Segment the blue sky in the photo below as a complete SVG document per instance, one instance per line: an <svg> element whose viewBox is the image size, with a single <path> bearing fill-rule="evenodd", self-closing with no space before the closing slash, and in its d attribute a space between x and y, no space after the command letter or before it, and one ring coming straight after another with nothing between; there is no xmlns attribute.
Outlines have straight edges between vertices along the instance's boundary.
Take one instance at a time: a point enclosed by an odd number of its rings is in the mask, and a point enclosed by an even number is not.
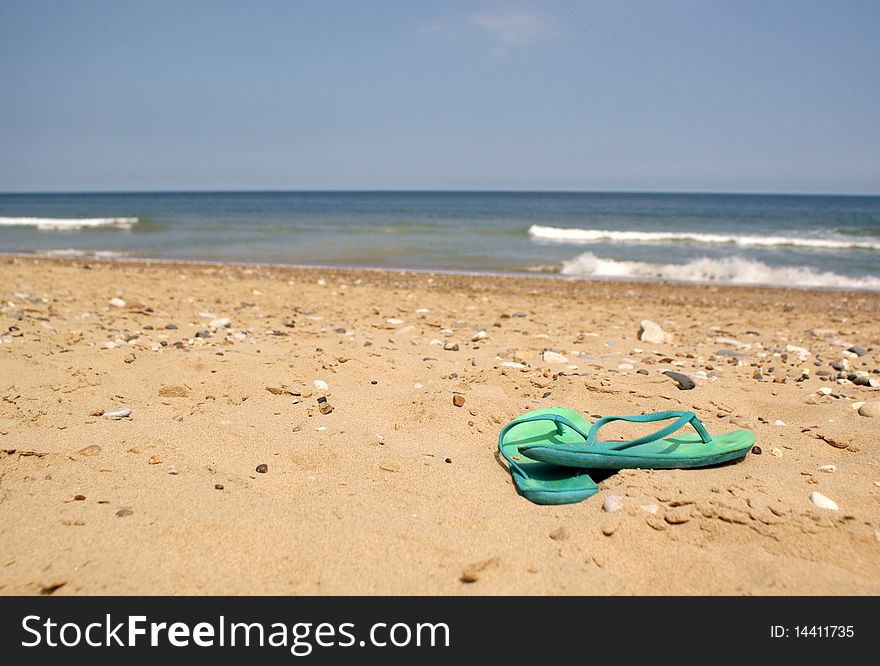
<svg viewBox="0 0 880 666"><path fill-rule="evenodd" d="M526 2L314 1L1 1L0 8L0 191L203 189L529 189L880 193L880 1L600 0Z"/></svg>

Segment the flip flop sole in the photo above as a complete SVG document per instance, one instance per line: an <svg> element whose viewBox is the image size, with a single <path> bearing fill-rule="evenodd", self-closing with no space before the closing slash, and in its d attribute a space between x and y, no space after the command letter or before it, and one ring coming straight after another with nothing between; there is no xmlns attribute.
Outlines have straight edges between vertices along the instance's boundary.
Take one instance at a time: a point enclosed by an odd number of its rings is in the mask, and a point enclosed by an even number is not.
<svg viewBox="0 0 880 666"><path fill-rule="evenodd" d="M570 430L561 436L557 434L556 426L550 421L536 421L516 425L505 434L501 446L523 471L525 478L517 474L512 475L518 491L522 496L536 504L555 505L575 503L585 500L598 492L598 486L585 471L544 463L522 455L520 448L545 442L552 444L571 444L582 439ZM554 414L561 415L589 429L589 425L582 416L570 410L562 409L541 409L528 412L523 417L544 414Z"/></svg>

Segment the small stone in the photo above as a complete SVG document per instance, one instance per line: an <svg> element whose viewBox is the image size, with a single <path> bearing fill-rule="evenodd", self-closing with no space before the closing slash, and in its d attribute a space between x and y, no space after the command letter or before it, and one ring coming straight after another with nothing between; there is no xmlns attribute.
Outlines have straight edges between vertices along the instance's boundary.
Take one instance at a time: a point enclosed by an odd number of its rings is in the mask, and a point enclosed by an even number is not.
<svg viewBox="0 0 880 666"><path fill-rule="evenodd" d="M119 510L114 514L118 517L127 517L133 515L134 511L128 508L123 508Z"/></svg>
<svg viewBox="0 0 880 666"><path fill-rule="evenodd" d="M264 474L268 472L268 465L264 463L256 466L255 471L258 473Z"/></svg>
<svg viewBox="0 0 880 666"><path fill-rule="evenodd" d="M675 382L680 390L690 390L695 388L696 384L691 378L684 374L672 371L664 371L662 374L666 375Z"/></svg>
<svg viewBox="0 0 880 666"><path fill-rule="evenodd" d="M86 500L86 496L81 494L75 494L72 499L75 501L82 501Z"/></svg>
<svg viewBox="0 0 880 666"><path fill-rule="evenodd" d="M126 364L130 364L134 362L136 358L135 354L131 353L126 356L123 360Z"/></svg>
<svg viewBox="0 0 880 666"><path fill-rule="evenodd" d="M214 484L214 489L219 490L224 490L224 484L219 483L215 483L217 484Z"/></svg>
<svg viewBox="0 0 880 666"><path fill-rule="evenodd" d="M786 426L786 423L784 421L780 420L777 420L773 422L775 426L784 427Z"/></svg>
<svg viewBox="0 0 880 666"><path fill-rule="evenodd" d="M557 541L561 541L569 539L570 533L568 529L564 526L560 526L549 534L549 537L553 540Z"/></svg>
<svg viewBox="0 0 880 666"><path fill-rule="evenodd" d="M831 394L833 390L829 387L822 387L818 389L817 393L821 395L829 395Z"/></svg>
<svg viewBox="0 0 880 666"><path fill-rule="evenodd" d="M177 330L177 325L172 323L169 323L164 326L165 331L166 330Z"/></svg>
<svg viewBox="0 0 880 666"><path fill-rule="evenodd" d="M452 403L453 401L454 406L458 407L462 407L465 403L465 399L463 395L456 394L453 397Z"/></svg>
<svg viewBox="0 0 880 666"><path fill-rule="evenodd" d="M672 336L664 331L659 325L652 321L643 319L640 323L640 329L638 333L638 339L647 342L655 344L662 344L671 342Z"/></svg>
<svg viewBox="0 0 880 666"><path fill-rule="evenodd" d="M395 326L399 325L403 323L403 320L396 318L390 318L386 320L386 323L390 325Z"/></svg>
<svg viewBox="0 0 880 666"><path fill-rule="evenodd" d="M395 472L399 472L400 469L398 465L391 463L384 463L379 465L379 469L390 472L394 473Z"/></svg>
<svg viewBox="0 0 880 666"><path fill-rule="evenodd" d="M168 466L167 471L169 475L178 475L178 470L176 466L172 464Z"/></svg>
<svg viewBox="0 0 880 666"><path fill-rule="evenodd" d="M845 358L843 360L831 362L829 365L835 370L840 371L844 371L848 369L848 362Z"/></svg>
<svg viewBox="0 0 880 666"><path fill-rule="evenodd" d="M812 491L810 494L810 499L813 504L820 508L836 511L839 510L838 504L818 491Z"/></svg>
<svg viewBox="0 0 880 666"><path fill-rule="evenodd" d="M217 329L228 328L231 324L231 319L227 317L213 319L209 324L210 327L216 330Z"/></svg>
<svg viewBox="0 0 880 666"><path fill-rule="evenodd" d="M328 402L325 401L320 403L319 408L320 413L324 415L331 413L334 409L332 405Z"/></svg>
<svg viewBox="0 0 880 666"><path fill-rule="evenodd" d="M762 449L760 446L756 445L754 447L753 445L751 452L756 455L761 455L762 453Z"/></svg>
<svg viewBox="0 0 880 666"><path fill-rule="evenodd" d="M510 361L506 361L501 363L501 367L505 367L515 369L522 369L526 367L524 364Z"/></svg>
<svg viewBox="0 0 880 666"><path fill-rule="evenodd" d="M316 380L312 383L316 390L325 391L329 389L329 385L325 381L321 380Z"/></svg>
<svg viewBox="0 0 880 666"><path fill-rule="evenodd" d="M641 368L637 370L637 374L646 375L650 374L649 373L649 371L647 369Z"/></svg>
<svg viewBox="0 0 880 666"><path fill-rule="evenodd" d="M459 351L459 345L454 342L448 341L443 345L443 349L447 351Z"/></svg>
<svg viewBox="0 0 880 666"><path fill-rule="evenodd" d="M90 445L76 452L80 455L85 456L93 456L98 455L101 451L101 447L97 445Z"/></svg>
<svg viewBox="0 0 880 666"><path fill-rule="evenodd" d="M606 525L601 527L600 531L604 536L609 537L613 535L617 529L617 525Z"/></svg>
<svg viewBox="0 0 880 666"><path fill-rule="evenodd" d="M189 396L189 390L187 387L180 385L168 385L160 388L159 393L159 397L165 397L184 398Z"/></svg>
<svg viewBox="0 0 880 666"><path fill-rule="evenodd" d="M781 457L783 456L783 452L780 448L776 447L772 447L770 451L770 454L775 457Z"/></svg>
<svg viewBox="0 0 880 666"><path fill-rule="evenodd" d="M485 330L480 330L472 336L471 340L472 342L476 342L484 339L488 336Z"/></svg>
<svg viewBox="0 0 880 666"><path fill-rule="evenodd" d="M818 466L818 471L824 472L827 473L832 473L836 471L837 469L836 465L832 464L826 464L828 465L823 465L819 467Z"/></svg>
<svg viewBox="0 0 880 666"><path fill-rule="evenodd" d="M867 402L860 407L859 406L858 413L859 415L865 417L880 417L880 402Z"/></svg>
<svg viewBox="0 0 880 666"><path fill-rule="evenodd" d="M129 417L133 410L130 408L125 407L102 413L105 417L116 420Z"/></svg>
<svg viewBox="0 0 880 666"><path fill-rule="evenodd" d="M859 346L853 346L849 348L848 347L847 351L859 357L863 356L868 353L865 349Z"/></svg>
<svg viewBox="0 0 880 666"><path fill-rule="evenodd" d="M154 455L149 458L148 463L148 464L153 465L155 465L161 463L162 461L160 457L156 455Z"/></svg>
<svg viewBox="0 0 880 666"><path fill-rule="evenodd" d="M545 351L542 356L544 362L552 364L568 364L568 359L564 356L558 353L550 351Z"/></svg>
<svg viewBox="0 0 880 666"><path fill-rule="evenodd" d="M615 495L610 495L605 498L603 505L603 511L610 513L618 511L623 508L623 500L621 496Z"/></svg>
<svg viewBox="0 0 880 666"><path fill-rule="evenodd" d="M109 305L118 308L126 308L126 303L123 299L116 297L109 300Z"/></svg>
<svg viewBox="0 0 880 666"><path fill-rule="evenodd" d="M445 457L445 463L450 464L452 463L452 459L447 457L446 459Z"/></svg>
<svg viewBox="0 0 880 666"><path fill-rule="evenodd" d="M659 511L659 506L654 503L650 503L640 506L641 510L650 514L655 514Z"/></svg>

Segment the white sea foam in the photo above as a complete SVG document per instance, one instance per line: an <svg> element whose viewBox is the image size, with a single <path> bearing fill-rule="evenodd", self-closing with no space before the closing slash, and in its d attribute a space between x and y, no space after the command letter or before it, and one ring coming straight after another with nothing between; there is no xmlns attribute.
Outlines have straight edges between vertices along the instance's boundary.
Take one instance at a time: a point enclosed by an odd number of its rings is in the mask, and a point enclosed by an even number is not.
<svg viewBox="0 0 880 666"><path fill-rule="evenodd" d="M129 253L101 250L81 250L70 248L65 249L53 249L37 252L42 256L65 258L81 258L85 257L92 258L103 258L108 259L124 257Z"/></svg>
<svg viewBox="0 0 880 666"><path fill-rule="evenodd" d="M732 257L720 259L699 258L684 264L659 264L644 262L624 261L598 257L592 253L587 252L563 263L561 273L565 275L616 278L643 278L664 279L691 282L704 282L734 284L753 284L782 285L796 287L819 287L874 290L880 290L880 278L871 276L861 277L850 277L831 272L819 272L810 267L797 267L775 266L742 257Z"/></svg>
<svg viewBox="0 0 880 666"><path fill-rule="evenodd" d="M138 222L138 218L123 217L103 218L46 218L24 217L0 217L0 226L30 226L45 231L70 231L106 227L120 229L130 229Z"/></svg>
<svg viewBox="0 0 880 666"><path fill-rule="evenodd" d="M861 240L745 235L686 232L619 231L594 229L562 228L537 225L532 225L528 231L530 238L537 240L571 244L587 244L605 241L629 243L671 243L682 242L716 244L731 244L746 247L761 247L788 246L818 249L857 249L880 250L880 242Z"/></svg>

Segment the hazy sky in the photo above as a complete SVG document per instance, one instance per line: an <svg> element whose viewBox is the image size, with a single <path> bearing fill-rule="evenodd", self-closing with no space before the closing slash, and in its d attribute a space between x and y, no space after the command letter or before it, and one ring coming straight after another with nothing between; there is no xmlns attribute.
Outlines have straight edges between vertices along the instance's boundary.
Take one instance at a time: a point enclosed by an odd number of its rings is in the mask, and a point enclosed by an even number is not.
<svg viewBox="0 0 880 666"><path fill-rule="evenodd" d="M741 0L587 0L527 2L387 1L84 1L0 0L0 191L160 189L540 189L880 193L880 5L879 1Z"/></svg>

